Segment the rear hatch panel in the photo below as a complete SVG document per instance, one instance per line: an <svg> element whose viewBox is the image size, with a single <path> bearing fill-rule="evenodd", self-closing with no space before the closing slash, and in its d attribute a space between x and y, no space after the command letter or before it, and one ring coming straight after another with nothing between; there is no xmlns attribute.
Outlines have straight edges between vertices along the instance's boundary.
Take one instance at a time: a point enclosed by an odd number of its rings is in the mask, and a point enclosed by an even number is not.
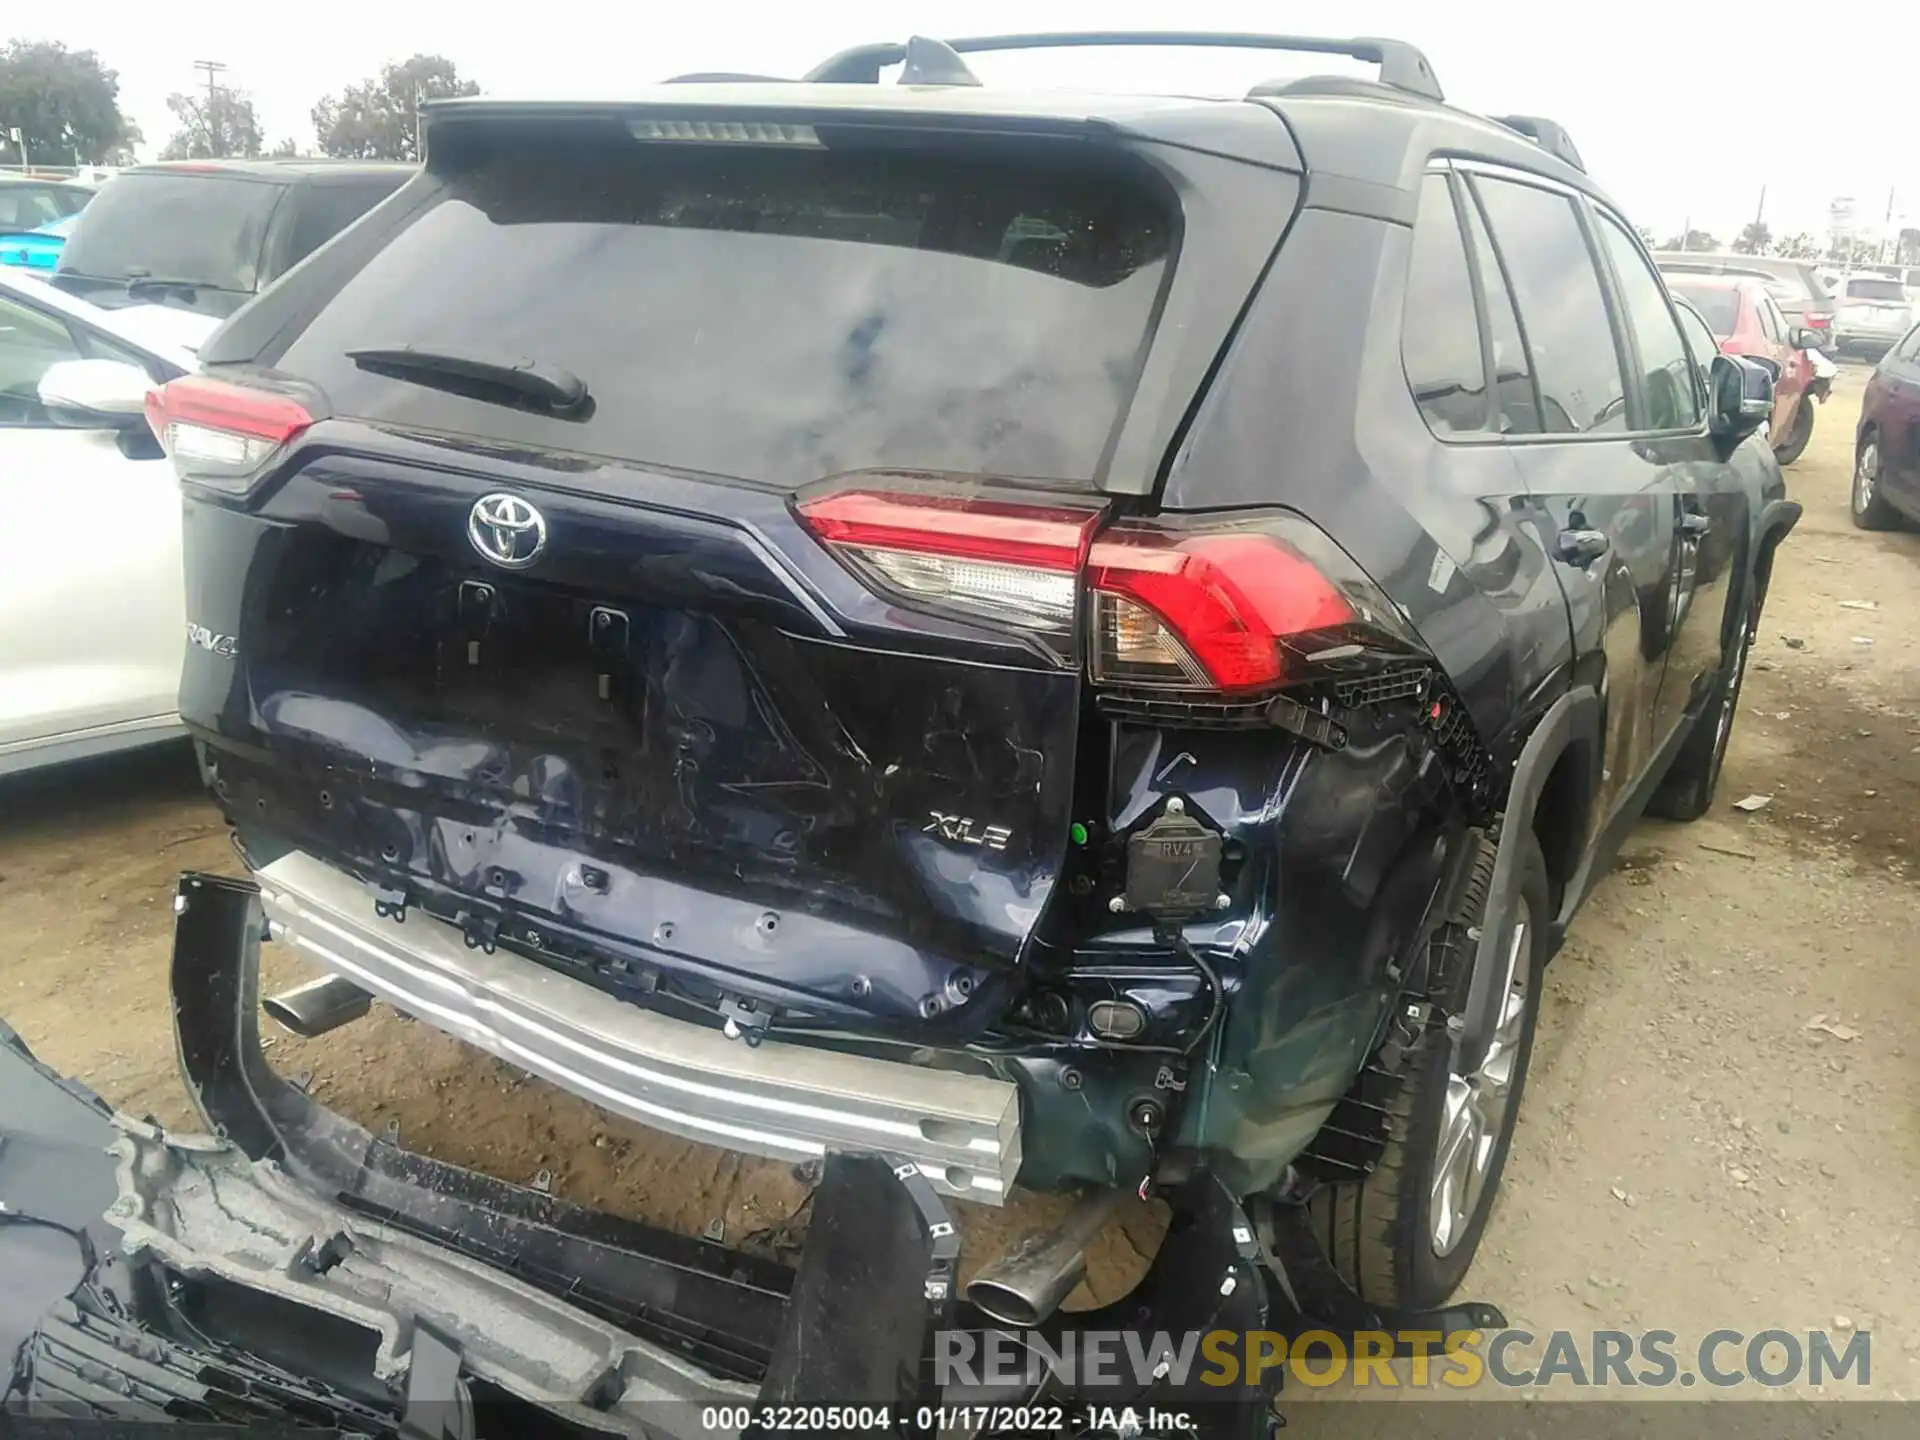
<svg viewBox="0 0 1920 1440"><path fill-rule="evenodd" d="M1099 513L1112 493L1144 490L1300 194L1296 175L1142 142L1098 123L919 123L896 116L785 117L712 144L661 139L713 130L658 122L657 107L476 111L437 124L426 170L401 195L247 310L202 353L212 373L308 392L321 419L241 495L188 506L189 615L199 634L183 681L183 716L211 740L215 785L261 859L295 845L360 876L388 910L409 903L613 988L667 988L744 1024L844 1025L920 1039L986 1027L1057 883L1071 832L1083 667L1079 640L886 601L811 534L793 507L823 487L912 474L957 495L1010 493ZM377 371L352 354L410 344L440 353L531 363L578 377L593 399L559 414L508 393ZM496 493L536 506L547 524L545 552L522 569L493 566L468 536L476 503Z"/></svg>
<svg viewBox="0 0 1920 1440"><path fill-rule="evenodd" d="M505 939L563 966L625 960L602 978L643 988L664 969L807 1013L918 1022L956 1011L1017 955L1055 883L1069 825L1079 695L1078 666L1006 635L885 606L815 544L778 494L681 477L598 472L565 488L496 462L483 472L417 463L431 447L389 442L415 464L332 451L355 428L335 422L312 432L313 457L251 517L209 509L196 516L194 544L222 530L252 553L232 659L196 648L194 667L232 666L245 703L223 710L267 766L237 754L215 762L242 821L329 858L370 882L462 924L483 944ZM466 537L474 501L505 487L542 511L553 561L516 574L486 565ZM647 504L607 498L613 489L647 493ZM218 596L200 593L196 613L219 608Z"/></svg>

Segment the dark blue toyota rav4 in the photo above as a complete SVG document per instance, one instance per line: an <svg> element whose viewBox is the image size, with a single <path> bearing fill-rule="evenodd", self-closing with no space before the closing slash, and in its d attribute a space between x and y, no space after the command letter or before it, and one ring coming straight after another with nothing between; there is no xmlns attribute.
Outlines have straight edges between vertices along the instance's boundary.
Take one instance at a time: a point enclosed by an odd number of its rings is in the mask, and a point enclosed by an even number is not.
<svg viewBox="0 0 1920 1440"><path fill-rule="evenodd" d="M1334 1317L1411 1316L1446 1304L1475 1254L1509 1147L1549 957L1627 828L1645 811L1686 820L1710 805L1775 549L1798 517L1762 437L1770 377L1725 356L1698 366L1654 264L1557 125L1451 109L1419 52L1394 42L1099 34L863 47L796 82L701 76L613 104L456 101L432 106L422 173L229 321L149 409L185 489L190 649L180 707L256 882L268 932L332 974L267 1006L312 1033L386 1002L626 1116L690 1138L795 1162L873 1154L942 1196L997 1204L1012 1186L1085 1191L1085 1209L981 1278L971 1302L1013 1325L1058 1324L1089 1224L1121 1192L1165 1194L1189 1281L1202 1254ZM982 49L1175 41L1362 56L1381 78L1277 81L1233 102L998 91L975 83L963 57Z"/></svg>

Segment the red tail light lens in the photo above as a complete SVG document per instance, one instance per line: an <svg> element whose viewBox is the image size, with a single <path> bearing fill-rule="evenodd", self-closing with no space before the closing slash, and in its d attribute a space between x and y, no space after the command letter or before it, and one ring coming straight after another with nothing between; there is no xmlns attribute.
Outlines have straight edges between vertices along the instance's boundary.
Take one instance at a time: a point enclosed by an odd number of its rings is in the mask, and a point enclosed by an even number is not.
<svg viewBox="0 0 1920 1440"><path fill-rule="evenodd" d="M182 479L238 493L244 491L261 470L313 422L313 417L301 403L287 396L198 375L181 377L149 392L146 402L147 421Z"/></svg>
<svg viewBox="0 0 1920 1440"><path fill-rule="evenodd" d="M1071 634L1077 615L1080 564L1101 509L1096 505L1036 504L990 496L864 490L839 491L800 503L797 511L808 528L873 588L917 607L945 610L1029 630Z"/></svg>
<svg viewBox="0 0 1920 1440"><path fill-rule="evenodd" d="M1093 615L1093 671L1095 680L1239 692L1275 688L1291 679L1288 650L1305 637L1335 635L1360 617L1355 606L1330 577L1278 534L1253 528L1183 533L1145 525L1126 525L1106 532L1093 544L1087 568Z"/></svg>
<svg viewBox="0 0 1920 1440"><path fill-rule="evenodd" d="M803 502L796 508L806 526L871 588L916 608L956 613L1030 631L1071 637L1085 591L1091 628L1091 677L1102 684L1243 695L1268 691L1323 673L1364 666L1382 654L1416 655L1423 649L1401 614L1363 571L1319 530L1297 516L1276 512L1234 522L1126 521L1093 535L1103 509L1098 501L1033 503L999 496L862 489L836 492Z"/></svg>

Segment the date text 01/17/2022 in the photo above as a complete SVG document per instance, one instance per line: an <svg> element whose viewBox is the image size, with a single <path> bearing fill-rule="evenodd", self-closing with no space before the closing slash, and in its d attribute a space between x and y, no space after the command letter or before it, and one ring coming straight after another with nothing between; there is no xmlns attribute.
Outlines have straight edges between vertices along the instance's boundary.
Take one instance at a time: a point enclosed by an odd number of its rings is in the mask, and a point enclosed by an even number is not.
<svg viewBox="0 0 1920 1440"><path fill-rule="evenodd" d="M1126 1435L1182 1433L1192 1429L1191 1418L1183 1413L1125 1406L1071 1407L1056 1405L959 1405L918 1407L912 1419L916 1430L939 1433L951 1430L1020 1435L1079 1433L1089 1430ZM708 1430L735 1433L747 1430L796 1432L885 1431L892 1429L893 1413L891 1406L711 1406L702 1411L702 1426Z"/></svg>

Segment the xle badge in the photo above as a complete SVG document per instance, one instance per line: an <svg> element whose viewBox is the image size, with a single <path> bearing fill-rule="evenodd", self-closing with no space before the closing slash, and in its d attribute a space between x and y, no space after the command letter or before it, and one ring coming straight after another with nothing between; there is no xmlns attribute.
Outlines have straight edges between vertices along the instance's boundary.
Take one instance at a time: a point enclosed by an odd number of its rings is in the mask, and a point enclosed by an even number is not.
<svg viewBox="0 0 1920 1440"><path fill-rule="evenodd" d="M1011 837L1011 829L997 825L982 825L971 818L931 811L929 821L923 828L923 833L929 833L959 844L1001 851L1005 849Z"/></svg>

